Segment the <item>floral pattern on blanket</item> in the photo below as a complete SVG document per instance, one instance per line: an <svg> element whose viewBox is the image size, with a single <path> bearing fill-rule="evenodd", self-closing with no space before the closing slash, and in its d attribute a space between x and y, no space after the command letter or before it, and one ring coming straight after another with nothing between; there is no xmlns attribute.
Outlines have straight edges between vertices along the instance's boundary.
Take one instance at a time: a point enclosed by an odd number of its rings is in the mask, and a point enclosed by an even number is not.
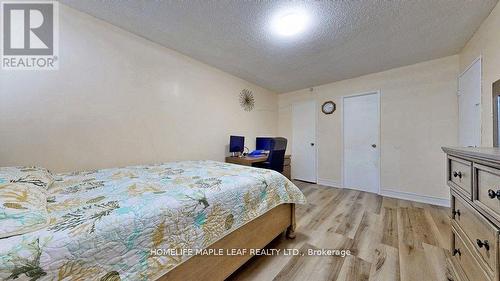
<svg viewBox="0 0 500 281"><path fill-rule="evenodd" d="M157 256L150 253L154 249L204 249L239 227L278 205L285 203L305 204L305 197L296 186L279 173L273 171L211 161L185 161L158 165L126 167L55 175L55 181L49 190L47 207L50 221L49 226L37 231L0 240L0 280L154 280L189 258L189 256Z"/></svg>

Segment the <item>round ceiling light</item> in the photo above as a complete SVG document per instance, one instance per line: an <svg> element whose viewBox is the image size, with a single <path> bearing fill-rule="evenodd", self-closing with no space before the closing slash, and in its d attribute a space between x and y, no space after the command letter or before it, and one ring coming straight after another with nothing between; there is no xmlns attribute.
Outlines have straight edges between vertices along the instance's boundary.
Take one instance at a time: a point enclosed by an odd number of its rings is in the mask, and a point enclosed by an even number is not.
<svg viewBox="0 0 500 281"><path fill-rule="evenodd" d="M307 26L308 22L308 17L304 12L296 11L292 11L290 12L284 13L276 17L273 23L273 28L276 33L282 36L290 36L298 34L303 31L304 31Z"/></svg>

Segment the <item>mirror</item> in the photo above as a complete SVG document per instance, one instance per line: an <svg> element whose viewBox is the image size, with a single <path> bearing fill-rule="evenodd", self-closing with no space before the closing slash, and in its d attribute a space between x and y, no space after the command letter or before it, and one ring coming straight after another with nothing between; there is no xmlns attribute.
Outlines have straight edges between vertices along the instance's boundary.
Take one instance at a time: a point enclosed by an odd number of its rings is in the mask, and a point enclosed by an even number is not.
<svg viewBox="0 0 500 281"><path fill-rule="evenodd" d="M500 105L500 80L497 80L497 81L493 83L492 90L492 94L493 116L493 144L494 148L499 146L500 135L499 137L500 131L499 115Z"/></svg>

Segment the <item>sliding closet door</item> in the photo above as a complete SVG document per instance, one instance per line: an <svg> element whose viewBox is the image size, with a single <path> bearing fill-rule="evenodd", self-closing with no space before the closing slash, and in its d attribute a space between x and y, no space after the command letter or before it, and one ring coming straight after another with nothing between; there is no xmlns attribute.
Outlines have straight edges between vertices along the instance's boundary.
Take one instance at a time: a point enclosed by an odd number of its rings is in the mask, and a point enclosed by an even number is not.
<svg viewBox="0 0 500 281"><path fill-rule="evenodd" d="M481 146L481 59L478 58L458 77L458 90L459 116L459 144L462 146Z"/></svg>

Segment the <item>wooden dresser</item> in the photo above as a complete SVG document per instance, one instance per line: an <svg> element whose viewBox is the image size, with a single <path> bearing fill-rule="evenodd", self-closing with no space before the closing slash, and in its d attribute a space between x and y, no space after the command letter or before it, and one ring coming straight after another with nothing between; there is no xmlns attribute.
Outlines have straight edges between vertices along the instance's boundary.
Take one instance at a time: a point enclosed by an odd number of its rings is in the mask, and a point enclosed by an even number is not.
<svg viewBox="0 0 500 281"><path fill-rule="evenodd" d="M291 155L285 155L284 162L283 170L282 174L289 179L291 179Z"/></svg>
<svg viewBox="0 0 500 281"><path fill-rule="evenodd" d="M452 266L458 280L465 281L500 281L499 244L500 214L500 148L453 148L443 147L443 151L447 154L447 180L451 193L451 240Z"/></svg>

